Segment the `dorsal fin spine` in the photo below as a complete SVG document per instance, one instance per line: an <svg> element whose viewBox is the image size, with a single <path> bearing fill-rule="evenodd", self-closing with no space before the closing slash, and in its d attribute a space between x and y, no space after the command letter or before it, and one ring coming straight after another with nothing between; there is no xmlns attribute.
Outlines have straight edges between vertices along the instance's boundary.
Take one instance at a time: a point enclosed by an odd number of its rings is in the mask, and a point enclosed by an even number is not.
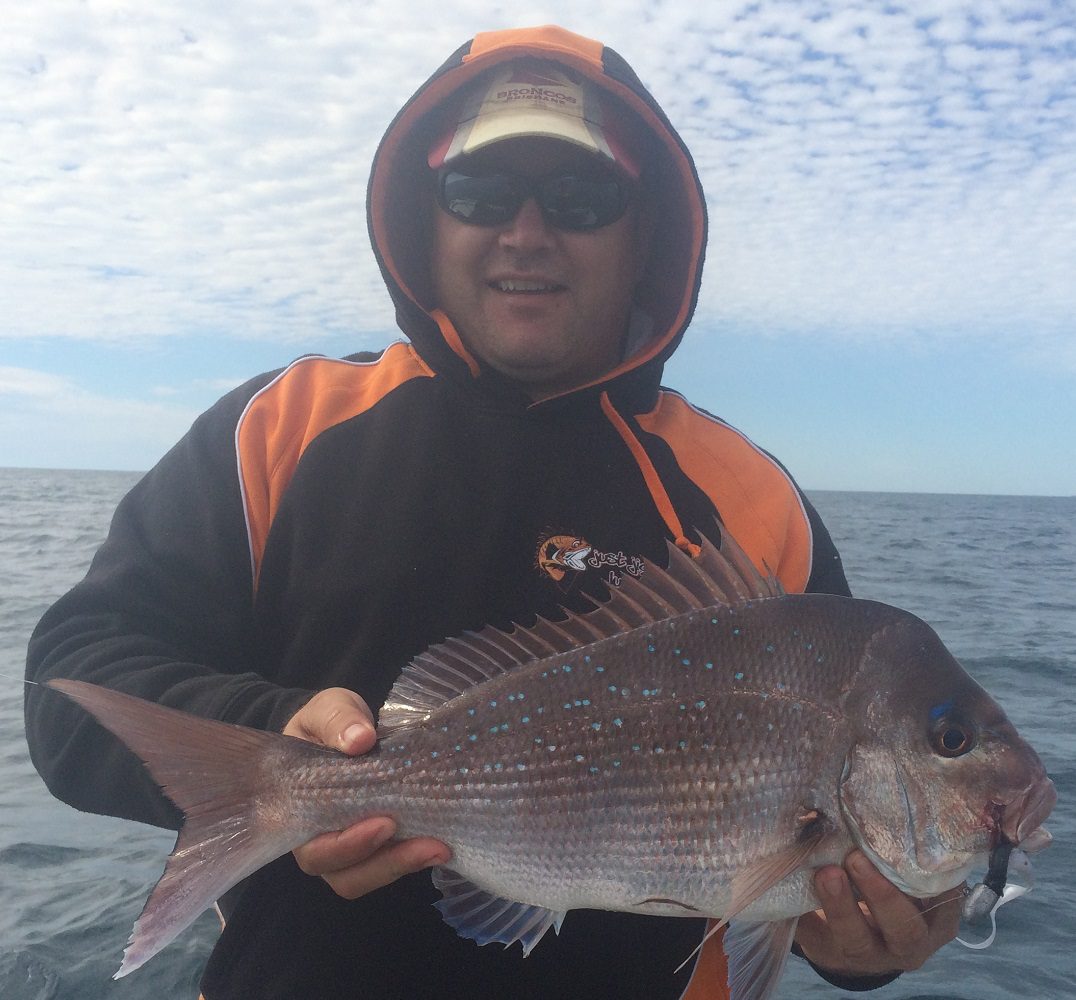
<svg viewBox="0 0 1076 1000"><path fill-rule="evenodd" d="M417 656L401 674L381 711L382 733L396 732L418 724L438 707L477 685L526 664L566 654L624 633L707 608L781 596L784 592L770 571L763 576L729 534L723 532L721 552L702 535L699 555L695 559L669 543L667 571L644 559L643 580L627 573L606 601L583 613L565 611L561 622L538 616L531 628L516 626L508 632L491 627L451 638Z"/></svg>

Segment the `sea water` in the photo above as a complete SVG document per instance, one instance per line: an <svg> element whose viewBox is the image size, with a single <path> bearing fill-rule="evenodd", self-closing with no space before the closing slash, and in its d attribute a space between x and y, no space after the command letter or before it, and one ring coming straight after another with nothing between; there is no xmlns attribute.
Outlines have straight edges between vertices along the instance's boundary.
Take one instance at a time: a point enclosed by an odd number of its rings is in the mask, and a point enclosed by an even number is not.
<svg viewBox="0 0 1076 1000"><path fill-rule="evenodd" d="M1076 905L1067 879L1076 869L1076 582L1076 498L1003 497L815 492L811 496L837 541L854 593L906 608L931 623L964 666L1003 704L1014 723L1039 752L1058 788L1059 803L1049 823L1055 845L1035 858L1035 891L999 912L997 941L978 953L951 943L922 969L871 995L882 1000L1008 1000L1015 997L1054 1000L1076 999ZM219 927L210 913L144 967L118 983L111 980L134 922L171 849L175 835L141 825L78 813L51 798L27 759L22 726L22 672L27 638L46 607L82 576L119 499L137 478L134 474L0 469L0 997L4 1000L152 1000L196 997L199 972ZM778 992L784 1000L841 996L794 958Z"/></svg>

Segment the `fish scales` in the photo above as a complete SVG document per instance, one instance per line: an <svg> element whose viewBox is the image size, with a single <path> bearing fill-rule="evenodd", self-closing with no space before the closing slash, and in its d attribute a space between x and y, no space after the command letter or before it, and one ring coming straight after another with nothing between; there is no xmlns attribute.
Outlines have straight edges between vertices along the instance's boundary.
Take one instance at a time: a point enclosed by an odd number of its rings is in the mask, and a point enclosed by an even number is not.
<svg viewBox="0 0 1076 1000"><path fill-rule="evenodd" d="M726 536L720 553L704 540L697 561L671 548L668 571L646 562L643 582L628 577L607 604L588 614L509 633L489 630L451 640L422 654L405 669L382 709L377 749L357 759L297 740L200 719L82 682L50 681L133 748L187 817L176 848L135 929L118 976L150 959L217 896L258 868L316 835L373 815L393 816L399 836L431 835L450 845L453 869L434 872L443 917L462 935L478 941L521 942L526 953L572 908L595 907L643 913L734 918L725 939L734 1000L765 1000L774 990L799 915L816 907L811 872L857 846L901 889L925 898L957 885L1000 843L1048 843L1041 826L1057 797L1041 763L990 697L962 670L927 624L903 611L876 603L824 595L782 595Z"/></svg>
<svg viewBox="0 0 1076 1000"><path fill-rule="evenodd" d="M836 696L853 672L847 619L840 633L827 626L835 597L792 604L782 628L762 627L759 618L773 613L764 603L688 614L515 669L451 700L412 732L383 740L375 757L342 764L378 776L357 782L355 802L333 801L333 821L345 825L359 816L387 811L398 818L401 836L434 835L453 844L455 871L481 879L486 889L525 900L550 899L562 907L632 905L657 893L709 909L728 897L729 874L752 859L787 845L792 822L807 801L821 801L820 784L832 788L824 806L833 813L843 753ZM861 602L863 642L878 627L879 607Z"/></svg>

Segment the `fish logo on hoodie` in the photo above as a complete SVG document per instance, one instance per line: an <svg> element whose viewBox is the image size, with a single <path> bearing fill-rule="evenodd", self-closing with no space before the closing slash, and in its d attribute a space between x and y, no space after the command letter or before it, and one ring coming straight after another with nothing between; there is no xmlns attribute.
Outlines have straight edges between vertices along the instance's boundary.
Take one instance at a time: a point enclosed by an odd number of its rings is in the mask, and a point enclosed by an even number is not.
<svg viewBox="0 0 1076 1000"><path fill-rule="evenodd" d="M589 569L608 569L605 579L610 586L619 586L622 579L620 571L624 571L637 578L643 574L644 564L640 557L627 555L621 551L609 552L598 550L582 537L568 534L555 534L541 539L536 556L536 566L557 583L562 583L570 572L584 573Z"/></svg>

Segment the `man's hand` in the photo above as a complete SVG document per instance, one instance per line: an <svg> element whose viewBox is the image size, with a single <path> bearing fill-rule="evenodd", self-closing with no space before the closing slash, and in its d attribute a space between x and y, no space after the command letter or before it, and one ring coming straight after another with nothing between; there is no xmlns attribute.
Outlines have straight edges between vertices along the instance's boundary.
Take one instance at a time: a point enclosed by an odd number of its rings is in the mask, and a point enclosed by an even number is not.
<svg viewBox="0 0 1076 1000"><path fill-rule="evenodd" d="M297 863L305 873L322 877L339 896L353 899L386 885L406 874L449 861L451 853L446 845L431 838L416 838L400 841L392 840L397 827L391 817L369 817L344 830L322 834L294 850ZM319 692L292 717L283 730L284 734L340 750L352 756L368 752L377 741L372 713L364 700L352 691L342 688L331 688Z"/></svg>
<svg viewBox="0 0 1076 1000"><path fill-rule="evenodd" d="M849 974L874 975L889 972L919 969L931 955L955 937L958 930L961 908L955 901L963 897L959 887L932 899L918 900L904 894L878 872L861 851L855 850L845 860L845 868L833 865L819 869L815 876L815 888L824 909L800 917L795 938L806 957L822 969ZM857 903L852 885L859 891L863 904Z"/></svg>

